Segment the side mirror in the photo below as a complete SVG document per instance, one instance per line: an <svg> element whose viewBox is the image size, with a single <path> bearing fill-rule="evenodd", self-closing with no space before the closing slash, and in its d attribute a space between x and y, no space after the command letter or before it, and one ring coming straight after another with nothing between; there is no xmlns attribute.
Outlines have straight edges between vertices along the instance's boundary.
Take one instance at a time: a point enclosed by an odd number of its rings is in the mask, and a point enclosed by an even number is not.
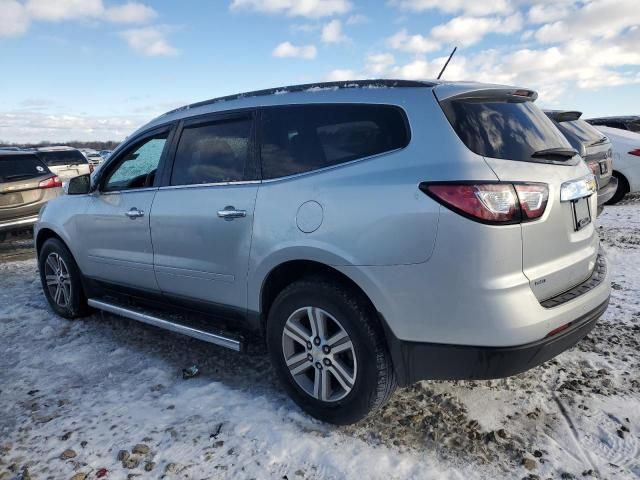
<svg viewBox="0 0 640 480"><path fill-rule="evenodd" d="M85 174L70 179L67 185L66 193L69 195L76 195L87 194L90 192L91 184L91 178L89 174Z"/></svg>

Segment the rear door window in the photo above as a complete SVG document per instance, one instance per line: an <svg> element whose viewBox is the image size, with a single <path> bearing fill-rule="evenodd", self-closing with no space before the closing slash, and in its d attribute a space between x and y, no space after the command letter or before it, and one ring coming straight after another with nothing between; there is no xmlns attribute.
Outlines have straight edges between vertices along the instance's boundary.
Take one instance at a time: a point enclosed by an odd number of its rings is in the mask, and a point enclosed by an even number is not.
<svg viewBox="0 0 640 480"><path fill-rule="evenodd" d="M50 173L49 169L34 155L4 155L0 157L0 182L7 182L16 181L41 176Z"/></svg>
<svg viewBox="0 0 640 480"><path fill-rule="evenodd" d="M70 150L66 151L50 151L38 152L37 154L47 165L52 166L74 165L83 164L88 164L87 160L81 152L77 150Z"/></svg>
<svg viewBox="0 0 640 480"><path fill-rule="evenodd" d="M251 155L252 120L248 117L235 119L216 121L210 123L184 127L177 147L171 179L171 185L186 185L235 182L254 179L256 168L252 168Z"/></svg>
<svg viewBox="0 0 640 480"><path fill-rule="evenodd" d="M315 170L402 148L408 144L410 136L406 119L402 110L397 107L384 105L321 104L266 108L263 110L260 135L261 143L262 175L266 180Z"/></svg>
<svg viewBox="0 0 640 480"><path fill-rule="evenodd" d="M555 148L572 148L567 140L541 110L530 101L521 101L494 99L462 99L442 102L442 107L449 121L459 137L470 150L482 156L501 159L521 161L541 161L531 155L535 152Z"/></svg>

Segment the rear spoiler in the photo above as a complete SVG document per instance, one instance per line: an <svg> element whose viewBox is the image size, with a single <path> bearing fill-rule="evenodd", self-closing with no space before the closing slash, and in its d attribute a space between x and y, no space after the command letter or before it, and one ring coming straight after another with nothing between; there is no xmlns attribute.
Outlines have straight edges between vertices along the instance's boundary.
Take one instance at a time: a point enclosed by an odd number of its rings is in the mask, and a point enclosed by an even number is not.
<svg viewBox="0 0 640 480"><path fill-rule="evenodd" d="M581 116L583 112L575 111L545 111L544 113L550 118L559 123L563 122L572 121L578 120Z"/></svg>
<svg viewBox="0 0 640 480"><path fill-rule="evenodd" d="M468 85L470 86L451 84L444 84L434 87L434 94L439 101L449 101L466 99L470 100L475 99L508 99L521 102L526 101L535 101L538 97L537 92L527 89L512 87L500 86L480 88L474 85Z"/></svg>

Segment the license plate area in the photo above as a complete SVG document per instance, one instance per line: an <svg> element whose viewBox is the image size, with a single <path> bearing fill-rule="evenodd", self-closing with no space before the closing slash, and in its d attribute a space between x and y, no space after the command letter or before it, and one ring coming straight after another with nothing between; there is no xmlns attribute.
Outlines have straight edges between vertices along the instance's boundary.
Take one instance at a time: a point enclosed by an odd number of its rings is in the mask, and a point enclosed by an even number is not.
<svg viewBox="0 0 640 480"><path fill-rule="evenodd" d="M571 205L573 214L574 224L574 230L578 231L585 227L591 223L591 215L589 203L589 197L584 197L571 201Z"/></svg>
<svg viewBox="0 0 640 480"><path fill-rule="evenodd" d="M4 193L0 195L0 207L12 206L23 202L23 198L21 193Z"/></svg>
<svg viewBox="0 0 640 480"><path fill-rule="evenodd" d="M599 166L600 174L603 175L608 173L608 167L606 159L605 161L600 161Z"/></svg>

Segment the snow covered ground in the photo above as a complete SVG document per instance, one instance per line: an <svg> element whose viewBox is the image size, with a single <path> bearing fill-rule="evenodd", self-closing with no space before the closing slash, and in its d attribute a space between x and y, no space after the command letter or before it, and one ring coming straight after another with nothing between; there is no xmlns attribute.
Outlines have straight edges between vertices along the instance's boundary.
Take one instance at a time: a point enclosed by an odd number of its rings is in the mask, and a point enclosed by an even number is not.
<svg viewBox="0 0 640 480"><path fill-rule="evenodd" d="M187 478L280 479L381 478L454 478L640 478L640 196L608 209L600 219L602 240L607 250L614 281L611 306L587 340L547 364L511 379L479 382L423 382L398 392L387 406L367 422L344 428L324 425L301 413L280 389L264 355L238 355L213 346L109 315L97 314L85 320L70 322L56 317L48 309L41 291L28 239L15 243L15 252L0 251L0 479ZM197 364L202 374L183 380L182 368Z"/></svg>

